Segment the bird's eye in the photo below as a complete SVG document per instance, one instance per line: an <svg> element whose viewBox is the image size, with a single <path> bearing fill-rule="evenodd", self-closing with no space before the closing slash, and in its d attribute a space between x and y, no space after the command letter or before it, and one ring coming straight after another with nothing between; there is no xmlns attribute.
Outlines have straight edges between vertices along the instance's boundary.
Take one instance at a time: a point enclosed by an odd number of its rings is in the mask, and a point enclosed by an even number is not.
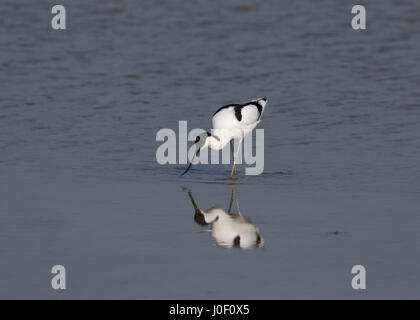
<svg viewBox="0 0 420 320"><path fill-rule="evenodd" d="M195 142L196 143L200 141L200 136L197 136Z"/></svg>

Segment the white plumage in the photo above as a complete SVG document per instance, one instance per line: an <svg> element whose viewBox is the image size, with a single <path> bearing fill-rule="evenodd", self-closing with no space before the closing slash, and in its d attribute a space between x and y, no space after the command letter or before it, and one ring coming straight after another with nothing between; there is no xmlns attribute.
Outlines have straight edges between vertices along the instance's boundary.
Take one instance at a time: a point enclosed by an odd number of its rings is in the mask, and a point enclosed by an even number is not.
<svg viewBox="0 0 420 320"><path fill-rule="evenodd" d="M204 226L211 225L211 233L213 237L218 245L227 248L262 248L264 245L264 241L261 235L259 228L241 213L238 202L236 188L234 184L232 184L232 193L228 212L219 207L213 207L207 210L200 209L193 198L191 191L187 191L195 211L194 219L199 225ZM233 202L234 200L238 213L236 214L231 213Z"/></svg>
<svg viewBox="0 0 420 320"><path fill-rule="evenodd" d="M233 104L227 105L218 109L213 116L212 121L215 136L218 132L223 136L223 131L228 131L228 134L233 138L240 138L245 136L255 128L261 120L262 112L263 114L267 101L266 97L243 104Z"/></svg>
<svg viewBox="0 0 420 320"><path fill-rule="evenodd" d="M214 114L212 118L213 129L211 133L207 132L197 136L195 143L196 145L196 154L198 154L200 150L207 147L214 150L219 150L225 147L227 143L231 142L235 139L239 139L238 151L239 151L243 138L250 133L258 124L265 109L267 102L267 98L261 98L242 104L229 104L218 109ZM238 154L233 154L234 158L234 162L230 177L232 179L233 173L236 172L236 161ZM192 161L184 173L185 174L191 167Z"/></svg>

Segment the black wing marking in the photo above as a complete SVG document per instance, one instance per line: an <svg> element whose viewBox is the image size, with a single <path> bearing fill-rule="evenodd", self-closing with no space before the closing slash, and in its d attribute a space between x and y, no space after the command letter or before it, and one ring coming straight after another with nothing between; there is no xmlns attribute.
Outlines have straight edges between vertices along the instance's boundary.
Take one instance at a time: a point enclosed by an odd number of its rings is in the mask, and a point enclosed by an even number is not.
<svg viewBox="0 0 420 320"><path fill-rule="evenodd" d="M239 235L235 237L233 241L233 247L235 248L239 248L240 246L240 237Z"/></svg>
<svg viewBox="0 0 420 320"><path fill-rule="evenodd" d="M239 122L240 121L242 120L242 112L241 114L242 107L236 107L234 108L235 112L235 116Z"/></svg>
<svg viewBox="0 0 420 320"><path fill-rule="evenodd" d="M261 236L258 232L257 235L256 245L259 246L261 243Z"/></svg>
<svg viewBox="0 0 420 320"><path fill-rule="evenodd" d="M260 118L263 110L263 107L257 102L253 102L252 104L256 106L258 110L259 114L259 116Z"/></svg>
<svg viewBox="0 0 420 320"><path fill-rule="evenodd" d="M237 104L230 104L219 108L213 115L213 116L215 115L222 110L230 107L240 107L243 105Z"/></svg>
<svg viewBox="0 0 420 320"><path fill-rule="evenodd" d="M233 107L235 112L235 116L239 122L240 121L242 120L242 114L241 112L243 107L251 105L253 105L257 107L259 113L259 117L260 117L263 109L261 105L256 101L252 101L244 104L232 104L226 105L218 109L213 115L214 116L215 115L222 110L231 107Z"/></svg>

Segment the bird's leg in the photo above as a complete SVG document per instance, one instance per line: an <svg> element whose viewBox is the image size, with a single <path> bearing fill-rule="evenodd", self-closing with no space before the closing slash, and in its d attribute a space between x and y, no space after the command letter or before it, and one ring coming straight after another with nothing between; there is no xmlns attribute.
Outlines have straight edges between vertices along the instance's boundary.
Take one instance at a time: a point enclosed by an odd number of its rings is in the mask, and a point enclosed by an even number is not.
<svg viewBox="0 0 420 320"><path fill-rule="evenodd" d="M234 191L232 187L232 190L230 202L228 212L230 215L232 207L234 198Z"/></svg>
<svg viewBox="0 0 420 320"><path fill-rule="evenodd" d="M231 181L233 179L233 175L235 170L236 165L236 161L235 161L232 167L231 173L230 176Z"/></svg>
<svg viewBox="0 0 420 320"><path fill-rule="evenodd" d="M231 139L230 142L230 147L233 160L233 163L237 162L236 161L234 146L234 139ZM236 166L234 170L235 176L236 174ZM232 179L232 173L230 178Z"/></svg>
<svg viewBox="0 0 420 320"><path fill-rule="evenodd" d="M233 162L234 164L236 160L234 159L236 159L235 154L235 146L233 142L233 138L231 141L230 139L230 150L232 153ZM235 168L235 177L236 175L236 166Z"/></svg>
<svg viewBox="0 0 420 320"><path fill-rule="evenodd" d="M244 134L242 130L241 134L241 138L239 142L237 155L236 156L237 159L239 155L239 149L240 151L241 144L244 138ZM235 166L235 177L237 173L236 166L235 164ZM236 192L236 189L235 190Z"/></svg>
<svg viewBox="0 0 420 320"><path fill-rule="evenodd" d="M237 194L236 185L234 184L232 184L232 190L236 205L238 215L242 215L240 211L238 198Z"/></svg>
<svg viewBox="0 0 420 320"><path fill-rule="evenodd" d="M230 142L230 147L233 160L233 165L230 177L231 180L232 178L234 169L234 165L236 161L234 149L234 139L231 139ZM232 203L233 198L231 200L231 205ZM233 194L231 195L233 196Z"/></svg>
<svg viewBox="0 0 420 320"><path fill-rule="evenodd" d="M230 145L231 153L233 160L235 159L234 146L234 139L231 139L230 141Z"/></svg>
<svg viewBox="0 0 420 320"><path fill-rule="evenodd" d="M238 147L238 151L237 149L236 156L234 158L234 162L231 173L230 178L231 179L232 179L234 171L235 171L235 176L236 174L236 162L238 158L241 145L243 138L244 137L242 137L239 142Z"/></svg>

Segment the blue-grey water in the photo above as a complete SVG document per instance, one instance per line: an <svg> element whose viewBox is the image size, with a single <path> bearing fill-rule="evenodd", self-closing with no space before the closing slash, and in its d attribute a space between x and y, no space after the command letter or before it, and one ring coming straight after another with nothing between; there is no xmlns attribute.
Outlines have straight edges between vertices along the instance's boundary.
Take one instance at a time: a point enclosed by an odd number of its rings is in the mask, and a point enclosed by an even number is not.
<svg viewBox="0 0 420 320"><path fill-rule="evenodd" d="M0 10L0 298L70 299L74 298L205 299L364 298L420 298L420 2L413 0L366 1L367 29L355 31L350 26L352 1L159 1L60 1L67 9L67 30L57 31L51 29L51 7L58 3L48 0L28 1L2 0ZM209 128L212 113L223 104L247 101L264 95L270 99L259 127L265 129L265 170L261 176L245 176L241 165L236 185L241 212L258 226L266 244L263 249L228 249L218 246L208 231L194 222L194 210L185 188L190 189L199 206L206 209L216 205L228 210L231 188L228 178L230 168L200 165L180 179L184 165L159 166L155 158L157 130L164 128L178 129L178 120L188 120L189 128ZM51 266L60 264L67 268L67 290L51 290ZM361 264L367 268L367 290L352 290L352 266Z"/></svg>

